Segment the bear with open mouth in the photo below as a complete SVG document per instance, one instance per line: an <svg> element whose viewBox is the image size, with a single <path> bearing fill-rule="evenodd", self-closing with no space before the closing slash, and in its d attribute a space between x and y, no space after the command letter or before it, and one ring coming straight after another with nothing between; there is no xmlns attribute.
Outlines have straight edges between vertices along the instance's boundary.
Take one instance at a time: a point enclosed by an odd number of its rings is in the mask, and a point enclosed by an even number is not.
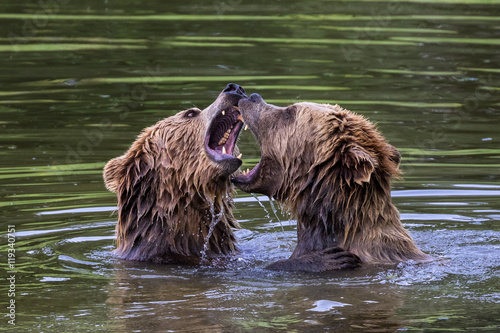
<svg viewBox="0 0 500 333"><path fill-rule="evenodd" d="M251 171L235 176L232 180L237 187L244 191L264 194L275 199L290 211L297 219L297 244L290 258L278 261L270 265L269 269L314 272L356 267L363 263L395 263L408 260L427 261L431 258L422 252L402 225L398 211L392 202L390 182L391 178L400 174L399 167L401 156L398 150L387 142L384 138L368 120L336 105L320 104L304 102L285 107L280 107L268 104L257 94L253 94L248 98L240 99L238 106L244 120L258 140L261 151L261 160Z"/></svg>
<svg viewBox="0 0 500 333"><path fill-rule="evenodd" d="M104 168L104 179L107 188L118 195L117 247L115 253L120 259L194 265L229 256L238 251L233 229L239 226L232 213L234 189L230 180L233 173L238 170L242 162L235 142L244 123L236 104L246 96L244 89L235 84L228 84L213 103L204 110L192 108L162 120L143 131L125 154L109 161Z"/></svg>

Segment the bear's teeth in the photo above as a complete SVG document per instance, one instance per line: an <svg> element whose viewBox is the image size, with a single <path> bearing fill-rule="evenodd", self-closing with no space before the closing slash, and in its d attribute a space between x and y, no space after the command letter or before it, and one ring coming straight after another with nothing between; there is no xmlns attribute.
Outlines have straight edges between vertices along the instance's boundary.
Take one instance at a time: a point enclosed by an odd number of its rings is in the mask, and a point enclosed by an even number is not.
<svg viewBox="0 0 500 333"><path fill-rule="evenodd" d="M225 110L223 110L222 113L223 117L225 114Z"/></svg>
<svg viewBox="0 0 500 333"><path fill-rule="evenodd" d="M244 120L241 114L239 114L237 118L237 120L242 121L240 122L244 122Z"/></svg>
<svg viewBox="0 0 500 333"><path fill-rule="evenodd" d="M236 157L239 159L243 158L242 157L242 153L241 153Z"/></svg>
<svg viewBox="0 0 500 333"><path fill-rule="evenodd" d="M220 146L226 143L227 139L228 138L221 138L221 139L218 144Z"/></svg>
<svg viewBox="0 0 500 333"><path fill-rule="evenodd" d="M248 126L246 123L244 129L245 131L248 130Z"/></svg>
<svg viewBox="0 0 500 333"><path fill-rule="evenodd" d="M226 151L225 146L222 146L222 154L226 154Z"/></svg>

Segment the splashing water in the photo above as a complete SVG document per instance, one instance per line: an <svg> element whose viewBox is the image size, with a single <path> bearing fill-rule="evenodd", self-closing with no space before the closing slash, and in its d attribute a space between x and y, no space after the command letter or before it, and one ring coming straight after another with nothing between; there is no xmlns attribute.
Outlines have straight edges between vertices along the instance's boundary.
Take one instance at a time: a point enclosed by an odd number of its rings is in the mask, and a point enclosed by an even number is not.
<svg viewBox="0 0 500 333"><path fill-rule="evenodd" d="M278 216L277 214L277 210L273 202L274 201L272 197L269 197L269 199L270 205L275 216L277 220L280 224L282 230L284 233L284 228L281 220Z"/></svg>
<svg viewBox="0 0 500 333"><path fill-rule="evenodd" d="M263 208L266 213L266 218L269 218L269 222L273 221L272 220L271 216L270 218L270 214L269 212L262 202L259 199L258 195L254 193L251 193L251 195L255 198L259 205Z"/></svg>
<svg viewBox="0 0 500 333"><path fill-rule="evenodd" d="M207 253L210 249L209 243L210 237L211 237L216 225L220 222L224 213L224 205L221 205L221 210L219 214L215 214L215 202L212 202L210 208L210 213L212 217L212 219L209 226L209 230L206 237L205 236L204 244L204 248L201 252L202 256L201 257L201 261L202 263L206 263L208 262Z"/></svg>
<svg viewBox="0 0 500 333"><path fill-rule="evenodd" d="M259 199L259 198L256 194L252 193L251 195L253 196L266 213L266 218L269 218L269 222L271 222L274 220L273 219L270 215L270 213L268 209L265 206ZM282 224L282 222L278 216L277 213L276 207L274 205L273 200L270 196L269 199L269 200L271 207L271 208L276 219L280 224L282 230L284 233L284 228Z"/></svg>

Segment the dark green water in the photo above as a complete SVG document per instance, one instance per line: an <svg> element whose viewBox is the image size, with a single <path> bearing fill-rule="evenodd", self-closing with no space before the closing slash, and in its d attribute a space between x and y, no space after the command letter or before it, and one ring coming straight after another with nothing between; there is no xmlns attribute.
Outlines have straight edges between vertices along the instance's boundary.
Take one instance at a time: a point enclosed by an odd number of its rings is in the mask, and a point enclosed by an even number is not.
<svg viewBox="0 0 500 333"><path fill-rule="evenodd" d="M428 332L447 331L499 332L500 325L500 0L396 1L168 1L54 1L4 2L0 5L0 203L1 327L19 332L323 332ZM205 108L230 81L240 84L250 93L259 92L268 102L283 105L299 101L338 103L377 122L382 133L402 152L404 179L393 184L393 196L406 226L422 250L447 260L422 266L403 264L396 267L366 267L357 271L320 274L273 273L262 269L268 262L289 256L295 244L295 222L282 213L274 214L268 199L262 199L265 211L253 197L238 191L236 215L244 228L236 233L244 252L238 262L224 271L121 262L109 255L114 246L115 198L103 185L101 171L106 161L123 153L141 129L192 105ZM255 139L246 131L238 144L244 155L244 168L252 167L259 158ZM8 267L8 225L15 228L15 267ZM10 270L15 268L15 297L8 296ZM9 303L15 299L15 327L8 323Z"/></svg>

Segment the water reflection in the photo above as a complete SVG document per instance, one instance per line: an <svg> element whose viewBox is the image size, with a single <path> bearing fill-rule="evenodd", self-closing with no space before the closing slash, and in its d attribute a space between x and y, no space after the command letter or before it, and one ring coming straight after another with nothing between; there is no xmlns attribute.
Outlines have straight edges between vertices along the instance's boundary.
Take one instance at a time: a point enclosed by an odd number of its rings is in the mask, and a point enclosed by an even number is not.
<svg viewBox="0 0 500 333"><path fill-rule="evenodd" d="M260 330L314 331L322 327L336 328L346 332L362 329L368 332L388 332L404 326L396 313L404 302L405 290L383 287L365 287L360 289L356 280L366 272L319 275L305 275L295 274L288 276L257 270L215 272L209 269L192 270L177 268L135 266L117 264L114 271L115 275L108 288L109 294L107 301L109 319L122 331L145 330L169 330L190 332ZM352 278L352 286L348 284Z"/></svg>

